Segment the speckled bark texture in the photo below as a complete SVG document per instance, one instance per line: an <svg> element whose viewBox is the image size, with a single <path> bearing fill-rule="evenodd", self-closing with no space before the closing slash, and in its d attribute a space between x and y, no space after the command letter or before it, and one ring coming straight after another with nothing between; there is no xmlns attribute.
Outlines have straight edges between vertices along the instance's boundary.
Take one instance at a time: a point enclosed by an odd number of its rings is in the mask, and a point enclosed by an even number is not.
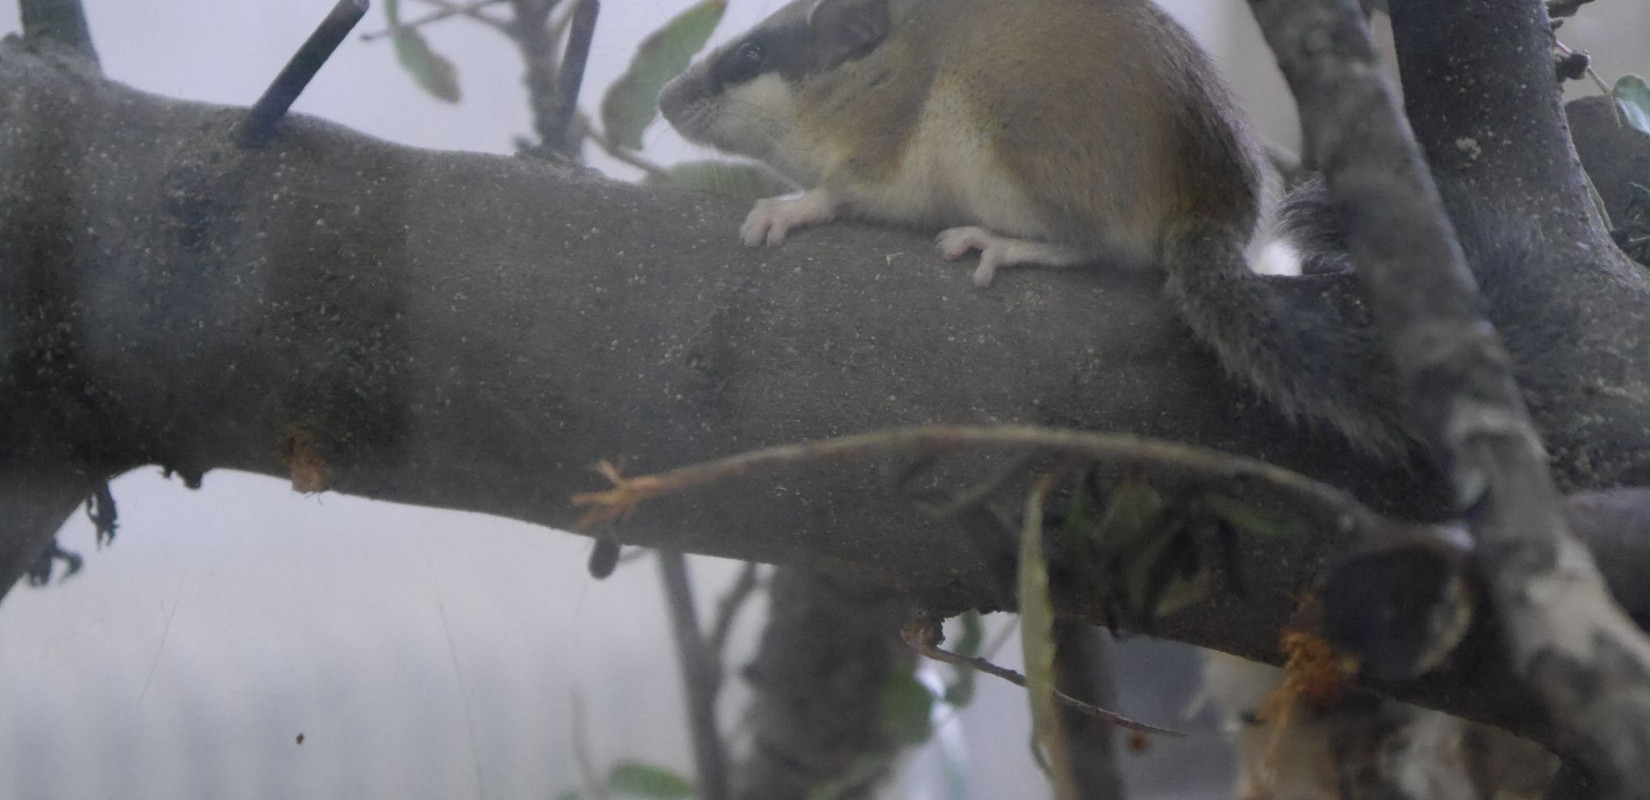
<svg viewBox="0 0 1650 800"><path fill-rule="evenodd" d="M591 464L617 458L634 475L757 447L923 422L1022 422L1143 434L1227 449L1290 467L1411 517L1442 513L1440 481L1423 466L1376 464L1353 453L1333 434L1300 430L1228 380L1161 298L1159 275L1099 270L1009 272L989 291L974 290L964 269L936 258L925 235L847 225L804 233L780 249L744 250L733 237L744 208L700 195L632 186L524 160L396 147L313 119L290 118L267 150L243 151L229 141L243 110L164 100L111 83L43 42L0 45L0 587L9 587L101 478L153 462L193 479L217 467L286 476L297 461L337 491L399 502L464 509L568 528L579 518L568 496L605 486ZM949 521L922 514L894 486L905 461L884 459L784 470L649 504L608 534L619 540L826 571L900 594L904 603L945 611L999 606L995 565ZM1647 397L1619 387L1650 368L1644 349L1619 351L1609 380L1573 376L1572 345L1643 330L1639 286L1624 282L1585 315L1559 315L1548 346L1513 352L1538 395L1531 401L1566 488L1648 483ZM1159 634L1271 660L1293 599L1348 542L1329 529L1312 538L1241 542L1233 563L1261 593L1228 593L1162 621ZM1550 732L1540 708L1509 679L1493 631L1443 673L1394 693L1543 737ZM1066 586L1058 607L1072 619L1103 620L1104 607ZM1326 315L1342 313L1319 292L1292 292L1286 302ZM1643 562L1632 537L1620 538L1614 562ZM951 467L957 480L994 473L991 463ZM1628 513L1608 530L1644 522Z"/></svg>
<svg viewBox="0 0 1650 800"><path fill-rule="evenodd" d="M1512 360L1484 318L1483 305L1432 179L1435 172L1463 227L1485 219L1527 219L1546 254L1500 280L1562 282L1550 302L1602 307L1611 293L1642 302L1645 276L1613 252L1582 189L1581 176L1559 105L1544 6L1533 0L1468 0L1442 5L1416 1L1390 3L1411 121L1420 135L1420 149L1381 78L1357 6L1349 0L1252 0L1252 5L1301 107L1309 162L1319 165L1346 223L1348 243L1384 339L1476 541L1477 564L1489 587L1515 673L1536 692L1561 735L1555 741L1565 755L1580 762L1612 797L1650 794L1650 643L1612 601L1590 555L1570 536L1544 450L1513 378ZM1642 374L1607 370L1647 345L1642 324L1577 344L1574 367L1614 393L1643 395Z"/></svg>

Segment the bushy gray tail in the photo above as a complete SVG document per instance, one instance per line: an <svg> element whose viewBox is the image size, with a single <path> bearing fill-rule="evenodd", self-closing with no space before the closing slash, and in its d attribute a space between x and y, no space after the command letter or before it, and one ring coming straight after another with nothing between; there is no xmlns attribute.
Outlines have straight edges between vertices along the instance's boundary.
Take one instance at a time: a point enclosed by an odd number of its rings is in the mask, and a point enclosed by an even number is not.
<svg viewBox="0 0 1650 800"><path fill-rule="evenodd" d="M1355 274L1348 270L1333 271L1333 251L1322 251L1311 242L1293 242L1303 253L1305 275L1297 277L1264 276L1252 273L1230 231L1212 226L1190 226L1165 237L1161 261L1167 272L1165 291L1198 337L1213 349L1227 373L1253 389L1291 419L1336 430L1359 449L1388 461L1407 461L1418 451L1419 440L1394 370L1373 328L1360 296ZM1290 220L1288 207L1277 228L1285 232L1301 220Z"/></svg>

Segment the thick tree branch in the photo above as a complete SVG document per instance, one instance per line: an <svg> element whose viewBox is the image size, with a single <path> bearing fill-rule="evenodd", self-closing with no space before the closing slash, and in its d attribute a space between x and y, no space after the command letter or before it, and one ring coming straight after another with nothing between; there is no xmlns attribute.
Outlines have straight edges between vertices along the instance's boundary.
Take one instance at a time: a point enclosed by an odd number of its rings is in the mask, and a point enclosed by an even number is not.
<svg viewBox="0 0 1650 800"><path fill-rule="evenodd" d="M1521 365L1518 378L1555 462L1581 464L1613 437L1614 423L1574 437L1558 437L1544 424L1542 404L1565 404L1580 394L1615 397L1629 404L1650 392L1645 376L1621 370L1622 356L1650 351L1650 326L1586 326L1571 332L1577 339L1559 345L1552 335L1532 335L1532 330L1551 326L1555 318L1588 314L1622 291L1641 292L1648 274L1615 247L1597 219L1571 139L1549 57L1552 38L1540 3L1508 0L1466 0L1444 4L1405 0L1392 4L1392 24L1404 87L1406 113L1463 243L1490 241L1532 242L1544 251L1546 258L1492 260L1475 275L1491 304L1490 317ZM1561 358L1564 369L1528 369L1530 363ZM1497 306L1529 308L1531 313L1516 316L1497 313ZM1620 172L1606 169L1598 178L1612 181ZM1519 338L1533 340L1521 353ZM1586 485L1610 485L1588 479Z"/></svg>
<svg viewBox="0 0 1650 800"><path fill-rule="evenodd" d="M105 460L109 473L156 461L191 476L222 466L285 476L297 441L327 465L333 489L391 500L464 508L568 528L579 516L567 498L602 485L593 463L620 457L631 472L680 465L752 447L914 422L1011 420L1128 431L1250 453L1334 483L1413 502L1414 476L1351 457L1332 436L1294 435L1286 423L1231 384L1159 301L1155 276L1137 273L1021 272L999 291L977 292L919 236L873 229L804 236L781 250L745 251L732 234L742 210L710 197L634 187L522 160L401 148L295 116L268 150L239 151L226 136L244 112L162 100L64 72L21 51L0 57L0 260L0 333L7 345L7 382L0 385L0 455L26 458L26 437L45 438ZM859 564L880 553L879 579L910 590L934 590L932 565L969 575L972 561L952 554L936 522L888 517L888 507L808 506L718 493L640 515L621 532L627 541L781 563ZM842 472L820 484L821 497L853 498L884 486L880 478ZM835 532L901 525L902 535L871 545Z"/></svg>
<svg viewBox="0 0 1650 800"><path fill-rule="evenodd" d="M1650 643L1614 605L1588 553L1570 537L1536 431L1513 381L1508 356L1482 316L1480 300L1428 172L1377 68L1376 56L1355 4L1331 0L1252 0L1252 5L1300 104L1308 153L1323 167L1331 194L1346 218L1348 242L1371 301L1374 315L1436 452L1449 463L1451 483L1479 546L1478 555L1511 649L1513 669L1539 693L1565 736L1565 743L1616 795L1642 795L1650 780ZM1462 3L1453 6L1463 27L1486 26L1483 16L1468 16ZM1520 137L1504 133L1504 145L1530 158ZM1556 84L1549 70L1549 105L1556 107ZM1499 19L1517 17L1498 2ZM1421 92L1435 98L1453 96L1448 92Z"/></svg>
<svg viewBox="0 0 1650 800"><path fill-rule="evenodd" d="M66 462L77 487L64 515L106 474L160 462L191 478L216 467L326 477L333 489L393 501L467 509L567 528L578 516L568 497L603 485L591 464L621 457L630 473L677 466L756 447L911 423L1015 421L1136 433L1234 450L1349 488L1376 506L1418 514L1441 507L1426 495L1427 475L1359 460L1331 436L1299 432L1231 384L1172 315L1152 274L1087 271L1009 273L993 291L974 291L964 272L932 255L925 236L855 227L808 233L778 250L745 251L732 236L743 209L704 196L638 188L530 161L402 148L293 116L266 151L240 151L229 138L245 111L163 100L85 75L8 44L0 58L0 471L9 477ZM612 533L622 541L837 571L937 609L992 608L999 600L992 566L960 542L953 524L924 515L892 492L887 460L770 475L648 505ZM1162 634L1270 660L1297 591L1347 542L1327 536L1244 546L1240 567L1264 596L1221 599L1162 621ZM1556 464L1572 485L1650 482L1646 398L1594 392L1537 404L1544 431L1589 457ZM1492 705L1506 681L1489 659L1403 690L1443 707L1543 735L1546 722L1528 704ZM1569 325L1642 329L1644 294L1627 285ZM50 534L5 528L6 546L39 553ZM1063 612L1094 622L1105 618L1097 599L1062 597ZM1624 380L1645 376L1650 353L1626 350L1616 366ZM996 471L991 463L957 466L944 476L964 482ZM6 588L27 565L7 562ZM1614 557L1625 565L1645 556L1631 549ZM1291 302L1323 305L1315 289Z"/></svg>

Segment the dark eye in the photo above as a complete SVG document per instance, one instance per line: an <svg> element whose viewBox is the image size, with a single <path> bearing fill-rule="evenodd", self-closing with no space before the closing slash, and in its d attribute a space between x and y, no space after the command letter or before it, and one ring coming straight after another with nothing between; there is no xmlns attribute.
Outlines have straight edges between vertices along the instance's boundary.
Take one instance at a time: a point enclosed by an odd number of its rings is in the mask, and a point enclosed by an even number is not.
<svg viewBox="0 0 1650 800"><path fill-rule="evenodd" d="M740 82L751 79L761 73L766 63L767 54L765 45L757 41L748 41L738 46L727 63L726 80L730 82Z"/></svg>
<svg viewBox="0 0 1650 800"><path fill-rule="evenodd" d="M761 65L765 60L766 56L765 47L759 42L752 41L741 44L735 53L735 59L742 64Z"/></svg>

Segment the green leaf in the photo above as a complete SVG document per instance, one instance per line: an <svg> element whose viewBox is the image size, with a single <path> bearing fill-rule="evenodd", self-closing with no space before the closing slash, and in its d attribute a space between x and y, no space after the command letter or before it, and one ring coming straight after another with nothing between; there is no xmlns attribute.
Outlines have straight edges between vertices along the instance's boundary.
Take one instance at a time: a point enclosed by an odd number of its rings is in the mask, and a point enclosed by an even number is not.
<svg viewBox="0 0 1650 800"><path fill-rule="evenodd" d="M384 7L388 27L392 32L392 40L399 63L411 74L419 85L438 99L456 103L460 98L460 91L457 79L456 67L448 60L434 52L416 29L403 28L399 12L399 0L386 0Z"/></svg>
<svg viewBox="0 0 1650 800"><path fill-rule="evenodd" d="M928 689L908 671L890 672L881 685L881 714L884 728L895 741L903 745L914 745L925 741L931 733L930 717L935 697Z"/></svg>
<svg viewBox="0 0 1650 800"><path fill-rule="evenodd" d="M1100 528L1101 517L1092 492L1087 490L1089 475L1085 474L1078 481L1070 496L1053 550L1053 560L1075 573L1104 574L1108 554Z"/></svg>
<svg viewBox="0 0 1650 800"><path fill-rule="evenodd" d="M1155 607L1149 611L1154 619L1170 615L1182 609L1209 599L1213 592L1213 575L1206 569L1200 569L1190 577L1178 576L1174 577L1156 600Z"/></svg>
<svg viewBox="0 0 1650 800"><path fill-rule="evenodd" d="M1153 539L1161 536L1165 506L1162 496L1143 478L1130 477L1122 480L1114 491L1106 512L1099 525L1097 534L1103 547L1114 553L1132 553L1145 546Z"/></svg>
<svg viewBox="0 0 1650 800"><path fill-rule="evenodd" d="M977 610L970 610L960 615L956 618L962 627L962 634L955 647L955 652L968 657L978 656L984 639L984 628L982 615Z"/></svg>
<svg viewBox="0 0 1650 800"><path fill-rule="evenodd" d="M942 699L948 704L955 707L964 707L971 702L975 694L975 682L976 670L969 666L956 664L952 666L954 673L954 678L945 688ZM962 632L954 651L966 657L977 657L984 641L984 629L982 617L978 611L970 610L956 618L962 626Z"/></svg>
<svg viewBox="0 0 1650 800"><path fill-rule="evenodd" d="M435 97L448 103L457 103L461 97L456 68L451 61L433 51L423 37L415 28L394 27L392 37L398 61L413 77L418 85Z"/></svg>
<svg viewBox="0 0 1650 800"><path fill-rule="evenodd" d="M694 788L691 781L663 768L631 761L625 761L615 764L610 771L608 781L609 790L629 796L662 800L685 800L694 796Z"/></svg>
<svg viewBox="0 0 1650 800"><path fill-rule="evenodd" d="M1241 533L1266 538L1281 538L1295 536L1298 532L1295 526L1269 518L1239 500L1219 494L1208 494L1203 497L1203 506L1214 516Z"/></svg>
<svg viewBox="0 0 1650 800"><path fill-rule="evenodd" d="M720 161L696 161L675 164L667 168L668 177L662 179L649 177L645 183L670 185L702 190L738 199L753 201L789 193L793 188L761 165Z"/></svg>
<svg viewBox="0 0 1650 800"><path fill-rule="evenodd" d="M1650 134L1650 86L1641 76L1630 74L1619 78L1612 89L1611 94L1627 122L1639 131Z"/></svg>
<svg viewBox="0 0 1650 800"><path fill-rule="evenodd" d="M1049 578L1042 546L1043 506L1053 482L1046 476L1028 498L1021 538L1018 575L1021 634L1028 693L1033 723L1032 752L1049 776L1056 800L1075 800L1076 792L1072 777L1070 758L1055 699L1055 663L1054 614L1049 592Z"/></svg>
<svg viewBox="0 0 1650 800"><path fill-rule="evenodd" d="M608 140L633 150L642 149L642 133L657 115L657 97L665 83L685 69L693 55L702 48L721 19L726 5L725 0L704 0L671 20L641 42L628 69L608 90L601 103L601 118Z"/></svg>

